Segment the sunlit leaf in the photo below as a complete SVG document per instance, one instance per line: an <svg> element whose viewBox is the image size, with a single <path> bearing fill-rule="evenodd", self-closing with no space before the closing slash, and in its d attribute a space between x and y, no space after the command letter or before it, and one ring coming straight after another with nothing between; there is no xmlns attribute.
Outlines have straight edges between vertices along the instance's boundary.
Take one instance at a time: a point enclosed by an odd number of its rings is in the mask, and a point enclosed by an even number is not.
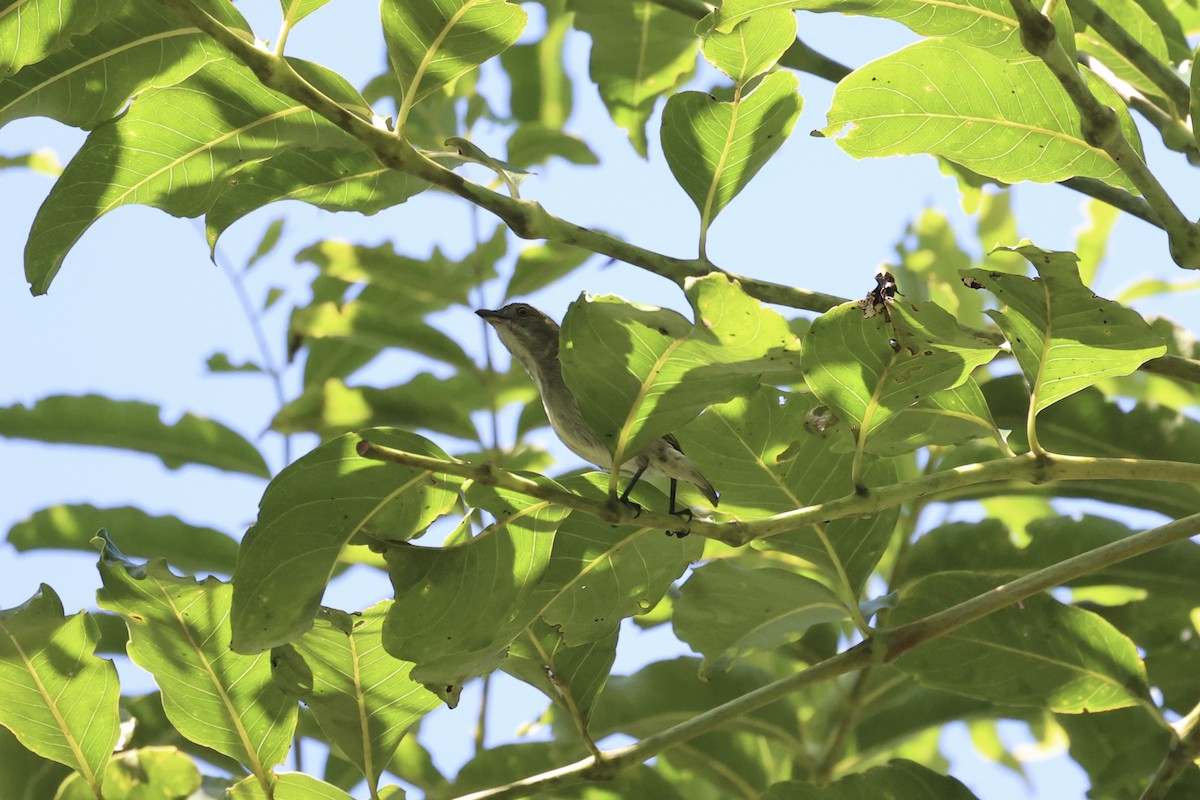
<svg viewBox="0 0 1200 800"><path fill-rule="evenodd" d="M891 800L895 798L927 797L942 800L974 800L975 795L955 778L940 774L912 761L898 759L858 774L845 777L824 786L798 781L791 781L775 784L761 795L761 800Z"/></svg>
<svg viewBox="0 0 1200 800"><path fill-rule="evenodd" d="M290 747L298 706L272 680L269 655L244 656L229 649L231 585L211 578L201 582L173 575L161 560L138 566L117 559L106 552L99 565L104 585L96 597L100 607L121 614L130 628L129 654L133 661L152 674L160 687L166 715L183 736L232 757L261 774L284 759Z"/></svg>
<svg viewBox="0 0 1200 800"><path fill-rule="evenodd" d="M272 782L272 794L269 798L259 781L252 776L236 784L229 789L228 800L277 800L353 800L350 794L328 783L305 773L295 772L276 773Z"/></svg>
<svg viewBox="0 0 1200 800"><path fill-rule="evenodd" d="M782 316L746 295L738 284L722 275L712 275L689 284L688 294L697 321L693 324L674 311L631 304L615 296L585 297L572 305L563 323L563 348L560 354L565 381L574 389L584 417L622 464L656 439L695 418L707 406L752 391L765 373L796 375L798 344Z"/></svg>
<svg viewBox="0 0 1200 800"><path fill-rule="evenodd" d="M0 724L9 729L24 747L45 758L67 765L80 773L95 793L99 790L105 767L118 738L118 679L113 663L93 655L99 637L97 627L86 612L65 617L60 599L50 587L42 584L38 592L21 607L0 611Z"/></svg>
<svg viewBox="0 0 1200 800"><path fill-rule="evenodd" d="M390 657L383 649L381 639L383 620L390 603L381 603L355 615L329 610L319 617L314 627L291 645L280 648L273 653L273 670L288 691L295 692L312 712L331 743L354 762L371 787L377 787L380 776L405 734L428 712L440 704L440 700L407 676L413 665Z"/></svg>
<svg viewBox="0 0 1200 800"><path fill-rule="evenodd" d="M258 520L243 539L233 577L232 639L230 645L235 651L254 653L293 640L311 628L327 583L345 544L365 544L375 541L401 542L420 535L435 519L447 512L457 499L457 479L358 456L356 447L364 438L372 443L445 459L445 453L423 437L393 429L370 429L328 442L287 467L269 484L260 504Z"/></svg>
<svg viewBox="0 0 1200 800"><path fill-rule="evenodd" d="M695 204L700 214L702 251L706 233L713 220L750 181L785 141L801 111L802 102L797 90L798 80L792 72L780 71L768 75L746 96L738 89L731 102L722 102L703 92L682 92L672 96L664 108L661 133L664 155L675 178Z"/></svg>
<svg viewBox="0 0 1200 800"><path fill-rule="evenodd" d="M525 26L526 14L519 6L502 0L385 0L382 7L383 30L388 47L389 60L401 82L402 100L401 121L407 118L405 110L461 75L501 52L516 41Z"/></svg>
<svg viewBox="0 0 1200 800"><path fill-rule="evenodd" d="M657 100L681 86L695 70L698 47L694 20L651 0L568 0L568 7L575 12L575 27L591 36L590 74L614 122L626 131L636 152L644 158L648 155L646 125Z"/></svg>
<svg viewBox="0 0 1200 800"><path fill-rule="evenodd" d="M794 13L790 9L774 7L765 9L743 18L732 26L715 24L723 10L718 10L701 22L700 28L707 28L702 35L701 49L705 57L711 64L724 72L739 86L771 68L794 41L796 34L796 21Z"/></svg>
<svg viewBox="0 0 1200 800"><path fill-rule="evenodd" d="M169 747L154 747L135 750L126 750L109 762L103 780L102 794L106 800L168 800L172 798L191 797L201 786L202 777L194 761L184 753ZM55 796L55 800L93 800L96 796L80 775L76 773L62 785Z"/></svg>
<svg viewBox="0 0 1200 800"><path fill-rule="evenodd" d="M27 65L40 61L47 55L70 45L73 39L88 33L118 10L117 6L100 0L26 0L7 0L0 14L0 52L0 79L7 79Z"/></svg>
<svg viewBox="0 0 1200 800"><path fill-rule="evenodd" d="M289 21L294 24L298 22L308 15L325 5L330 0L279 0L281 8Z"/></svg>
<svg viewBox="0 0 1200 800"><path fill-rule="evenodd" d="M174 469L187 464L199 464L260 477L267 477L269 472L263 457L255 447L238 433L220 423L188 413L172 424L163 423L158 406L138 401L117 401L98 395L71 396L60 395L42 398L31 407L19 405L0 408L0 436L50 442L126 449L156 455L166 467Z"/></svg>
<svg viewBox="0 0 1200 800"><path fill-rule="evenodd" d="M575 710L585 722L590 716L596 700L608 677L616 655L617 631L615 625L607 637L572 647L566 644L562 635L545 622L534 622L511 645L502 667L504 671L536 687L554 701Z"/></svg>
<svg viewBox="0 0 1200 800"><path fill-rule="evenodd" d="M207 527L190 524L174 516L166 515L156 516L134 507L99 508L89 504L53 506L39 511L14 525L8 532L7 541L19 552L48 548L84 551L94 554L95 548L91 541L101 528L107 529L112 539L122 552L142 558L162 557L169 563L189 571L232 573L238 543L226 533Z"/></svg>
<svg viewBox="0 0 1200 800"><path fill-rule="evenodd" d="M921 41L861 67L838 84L823 135L834 136L850 126L849 132L837 139L839 146L855 158L926 153L941 156L1005 183L1020 181L1052 182L1072 177L1091 177L1121 188L1134 188L1128 177L1106 152L1087 143L1081 134L1079 113L1061 85L1041 61L1010 62L949 38ZM1125 105L1102 82L1091 79L1088 84L1104 104L1117 109L1122 132L1138 150L1141 142Z"/></svg>
<svg viewBox="0 0 1200 800"><path fill-rule="evenodd" d="M1080 280L1074 253L1045 251L1026 243L1014 249L1033 264L1040 277L1035 279L980 270L965 271L965 278L992 292L1004 306L1001 310L988 312L1006 336L1029 383L1035 415L1052 404L1107 377L1129 374L1148 360L1167 352L1162 340L1135 311L1093 294Z"/></svg>
<svg viewBox="0 0 1200 800"><path fill-rule="evenodd" d="M552 241L527 246L519 254L510 279L505 291L505 300L529 294L552 283L575 270L588 260L592 255L589 251Z"/></svg>

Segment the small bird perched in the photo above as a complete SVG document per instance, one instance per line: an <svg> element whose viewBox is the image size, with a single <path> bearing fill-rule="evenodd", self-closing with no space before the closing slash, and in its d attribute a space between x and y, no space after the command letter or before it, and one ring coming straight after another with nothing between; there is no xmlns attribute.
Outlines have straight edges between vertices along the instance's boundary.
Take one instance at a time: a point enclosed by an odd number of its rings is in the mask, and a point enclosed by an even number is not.
<svg viewBox="0 0 1200 800"><path fill-rule="evenodd" d="M512 303L498 310L479 309L476 314L493 326L503 344L526 370L539 390L547 416L555 433L570 450L582 458L605 469L612 470L612 457L605 445L586 423L575 398L563 379L559 357L560 327L552 318L528 304ZM719 497L713 486L683 452L676 438L670 433L654 442L642 452L620 466L621 474L633 476L620 499L625 502L637 481L644 475L651 477L662 476L670 478L670 514L689 513L686 509L677 512L675 508L677 481L682 480L695 485L714 506L718 504Z"/></svg>

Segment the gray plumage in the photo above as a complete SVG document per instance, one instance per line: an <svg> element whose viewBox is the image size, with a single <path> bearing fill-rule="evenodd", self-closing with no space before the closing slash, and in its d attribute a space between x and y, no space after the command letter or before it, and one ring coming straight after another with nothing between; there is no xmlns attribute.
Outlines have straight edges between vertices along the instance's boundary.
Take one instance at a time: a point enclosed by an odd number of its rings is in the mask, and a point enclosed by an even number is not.
<svg viewBox="0 0 1200 800"><path fill-rule="evenodd" d="M477 310L477 314L494 328L503 344L528 373L539 390L550 424L561 441L578 456L606 470L612 470L612 459L607 447L585 422L576 400L563 379L559 357L559 325L545 314L527 303L512 303L498 310ZM714 506L718 504L719 497L713 486L684 453L673 435L669 434L658 439L643 451L621 465L620 474L636 476L664 476L672 479L672 512L674 497L674 480L683 480L697 487Z"/></svg>

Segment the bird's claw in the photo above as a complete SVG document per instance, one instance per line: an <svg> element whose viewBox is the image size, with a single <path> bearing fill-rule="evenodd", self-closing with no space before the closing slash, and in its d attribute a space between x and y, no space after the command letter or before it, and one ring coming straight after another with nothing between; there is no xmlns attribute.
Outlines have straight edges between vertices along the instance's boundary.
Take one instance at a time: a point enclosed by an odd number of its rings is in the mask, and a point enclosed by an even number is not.
<svg viewBox="0 0 1200 800"><path fill-rule="evenodd" d="M671 515L680 517L690 523L694 519L694 515L690 508L683 508L676 510L672 510L669 512ZM668 536L674 536L681 539L689 535L689 531L685 529L680 531L674 531L668 530L663 532Z"/></svg>

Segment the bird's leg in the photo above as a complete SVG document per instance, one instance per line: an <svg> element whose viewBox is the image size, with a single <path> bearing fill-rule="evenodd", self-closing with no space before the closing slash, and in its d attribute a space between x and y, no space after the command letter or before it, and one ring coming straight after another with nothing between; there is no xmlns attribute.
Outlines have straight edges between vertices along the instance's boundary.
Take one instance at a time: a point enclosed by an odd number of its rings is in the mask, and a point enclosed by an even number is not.
<svg viewBox="0 0 1200 800"><path fill-rule="evenodd" d="M624 491L620 497L620 501L635 508L640 515L641 506L635 502L629 499L630 493L648 466L648 460L647 463L641 465L636 471L630 479Z"/></svg>
<svg viewBox="0 0 1200 800"><path fill-rule="evenodd" d="M674 478L670 478L669 501L669 515L684 517L690 522L693 517L692 511L688 508L676 509L676 500L678 481ZM667 530L665 535L682 538L688 535L688 531L674 531Z"/></svg>

